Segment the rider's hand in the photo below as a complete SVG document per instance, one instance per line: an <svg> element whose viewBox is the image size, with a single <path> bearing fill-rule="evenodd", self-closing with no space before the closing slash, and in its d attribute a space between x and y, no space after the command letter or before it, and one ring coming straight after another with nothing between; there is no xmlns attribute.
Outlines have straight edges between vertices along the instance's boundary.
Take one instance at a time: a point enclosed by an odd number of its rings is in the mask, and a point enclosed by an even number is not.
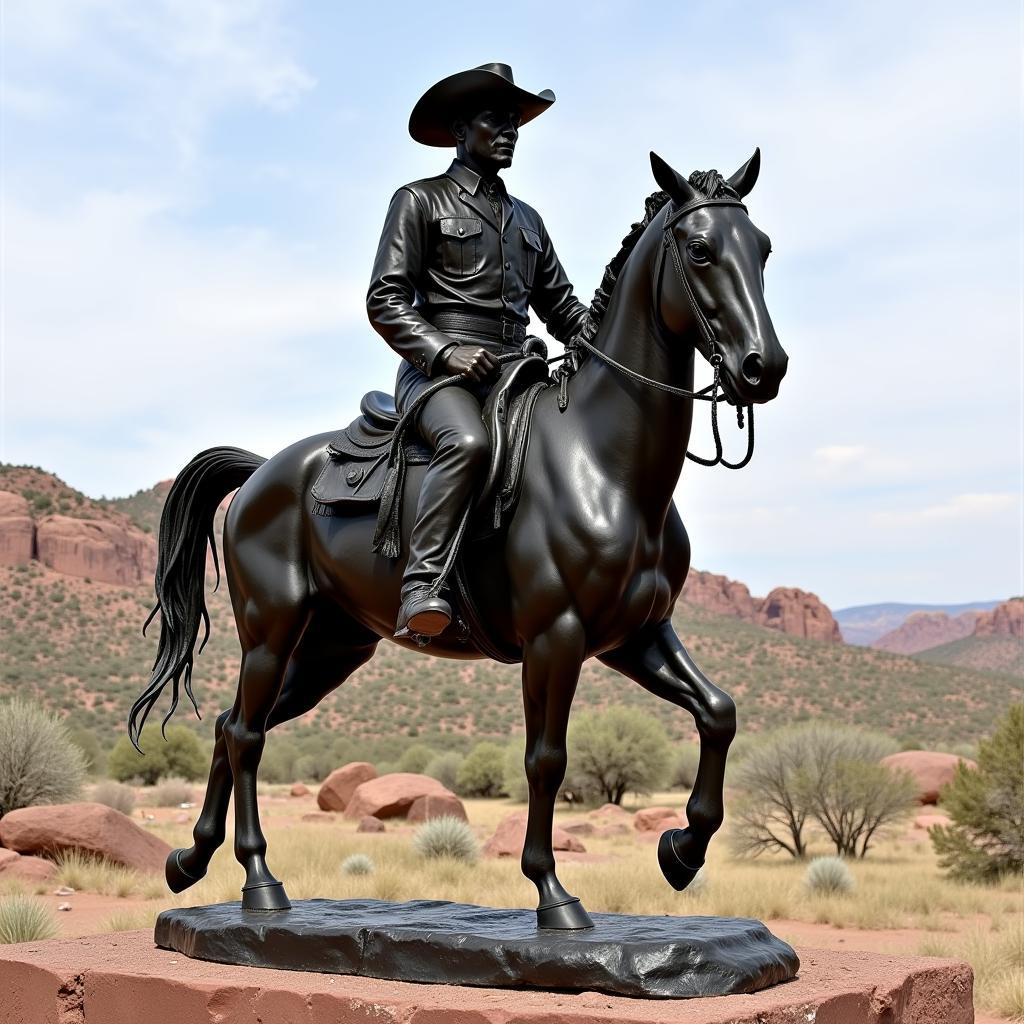
<svg viewBox="0 0 1024 1024"><path fill-rule="evenodd" d="M461 344L449 350L443 357L444 367L447 374L459 374L477 381L483 381L498 371L500 365L495 355L483 346L469 344Z"/></svg>

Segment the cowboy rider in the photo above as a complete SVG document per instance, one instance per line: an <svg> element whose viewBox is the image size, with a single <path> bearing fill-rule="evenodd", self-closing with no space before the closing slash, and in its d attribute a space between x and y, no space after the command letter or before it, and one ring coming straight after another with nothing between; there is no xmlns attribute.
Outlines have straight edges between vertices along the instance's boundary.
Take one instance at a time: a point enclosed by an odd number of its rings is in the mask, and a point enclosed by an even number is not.
<svg viewBox="0 0 1024 1024"><path fill-rule="evenodd" d="M419 411L418 430L435 451L422 483L405 572L395 636L437 636L450 624L453 610L441 594L442 574L464 513L489 459L489 439L480 415L482 403L498 378L496 356L522 348L531 305L552 336L565 343L578 333L588 317L588 308L577 300L538 213L507 192L498 172L511 165L520 126L544 112L556 99L549 89L535 95L515 85L510 66L493 62L443 79L423 94L410 115L409 132L414 140L432 147L456 146L456 157L445 173L405 185L392 198L381 236L367 297L367 312L373 327L404 360L396 379L396 407L403 413L434 378L458 374L466 380L436 392Z"/></svg>

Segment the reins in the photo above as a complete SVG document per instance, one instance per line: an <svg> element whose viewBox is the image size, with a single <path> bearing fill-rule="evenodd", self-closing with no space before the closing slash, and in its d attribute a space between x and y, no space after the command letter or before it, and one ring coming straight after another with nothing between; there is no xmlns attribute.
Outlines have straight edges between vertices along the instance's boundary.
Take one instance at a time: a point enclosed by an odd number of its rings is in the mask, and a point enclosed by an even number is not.
<svg viewBox="0 0 1024 1024"><path fill-rule="evenodd" d="M711 422L716 451L714 458L706 459L687 450L685 458L708 467L720 465L730 469L741 469L750 462L754 449L754 420L752 403L746 406L747 450L742 460L733 464L725 459L718 421L717 404L729 399L720 393L722 354L710 323L697 301L684 267L673 229L676 222L695 208L713 205L734 205L746 210L745 205L736 200L726 199L704 200L688 203L667 218L663 230L663 243L659 250L655 276L657 283L656 309L660 310L660 297L665 251L670 251L673 264L707 348L705 355L713 369L713 383L697 391L680 388L648 377L616 361L580 335L568 342L566 355L551 358L549 362L564 360L556 372L559 385L558 406L563 413L568 405L568 380L576 373L574 350L582 347L622 374L637 382L675 396L692 400L710 401L711 405ZM737 405L737 422L740 429L744 427L744 408Z"/></svg>

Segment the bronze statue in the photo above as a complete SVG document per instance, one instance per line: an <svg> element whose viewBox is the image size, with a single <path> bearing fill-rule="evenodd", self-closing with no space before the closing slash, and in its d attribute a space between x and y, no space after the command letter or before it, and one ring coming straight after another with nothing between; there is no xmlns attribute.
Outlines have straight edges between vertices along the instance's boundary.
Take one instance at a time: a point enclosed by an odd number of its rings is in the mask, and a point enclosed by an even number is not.
<svg viewBox="0 0 1024 1024"><path fill-rule="evenodd" d="M515 86L509 65L489 64L445 78L426 92L413 109L408 128L413 138L427 146L456 147L456 158L444 174L403 186L393 196L381 237L367 298L368 315L377 332L405 359L396 381L396 408L403 413L437 375L462 374L466 383L437 391L418 411L417 430L434 452L422 482L404 577L395 636L438 635L451 623L451 607L442 595L443 573L463 514L487 467L491 445L480 410L500 367L495 357L522 345L531 305L556 339L567 343L583 326L589 311L575 297L538 213L507 193L498 173L511 165L519 127L555 102L550 90L535 95Z"/></svg>
<svg viewBox="0 0 1024 1024"><path fill-rule="evenodd" d="M765 305L761 274L771 246L742 203L759 175L759 152L727 179L712 170L684 177L650 154L659 187L608 269L589 314L575 301L536 213L494 186L496 208L472 189L511 155L515 130L554 98L515 90L503 65L489 65L469 75L507 79L497 101L458 112L454 106L412 121L414 136L435 145L464 130L459 153L478 161L477 141L491 138L492 163L475 170L460 157L448 174L398 191L380 247L369 304L376 326L413 361L400 370L398 410L379 392L364 398L364 417L345 430L306 437L268 460L234 448L214 448L198 454L177 476L162 513L156 586L162 633L150 684L131 711L130 734L135 737L168 682L174 711L181 682L190 698L194 648L207 617L204 595L206 552L218 503L235 488L223 535L225 567L243 652L236 703L218 718L210 781L192 845L168 858L167 883L178 892L201 878L224 836L228 799L235 789L235 853L246 872L242 908L269 912L290 907L283 887L269 870L256 801L256 774L268 730L311 709L373 655L379 641L395 634L401 604L436 571L453 522L432 491L444 456L416 455L415 415L430 407L422 432L442 442L453 429L474 437L454 463L484 463L477 401L499 366L511 384L495 386L484 413L493 450L487 486L506 481L495 506L479 504L459 522L462 552L454 567L456 610L429 603L395 643L439 657L522 661L530 813L521 867L538 889L537 925L546 929L584 929L592 924L584 907L558 880L552 848L553 805L566 768L566 727L581 665L592 656L693 715L700 738L700 760L684 828L664 832L657 851L662 872L676 890L692 881L722 820L725 758L736 727L734 702L699 670L671 626L671 615L689 568L689 540L672 498L686 458L694 398L748 407L774 399L788 364ZM572 352L553 381L522 330L527 298ZM695 352L713 364L715 384L699 393L692 391ZM408 266L427 267L418 299L410 306ZM500 251L504 278L515 290L495 297ZM412 265L396 240L424 249ZM499 249L498 225L520 231ZM461 502L472 489L468 475L455 484ZM326 485L347 464L336 494ZM436 416L428 403L446 391ZM488 331L501 314L501 337Z"/></svg>

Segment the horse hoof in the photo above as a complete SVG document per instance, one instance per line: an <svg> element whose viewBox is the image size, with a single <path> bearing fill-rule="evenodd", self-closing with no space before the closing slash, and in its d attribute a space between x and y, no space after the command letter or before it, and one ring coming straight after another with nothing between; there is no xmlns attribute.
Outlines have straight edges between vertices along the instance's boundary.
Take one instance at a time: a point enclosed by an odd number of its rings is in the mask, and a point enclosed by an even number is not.
<svg viewBox="0 0 1024 1024"><path fill-rule="evenodd" d="M574 897L568 900L538 908L537 913L537 926L541 929L576 930L591 929L595 926L589 915L578 898Z"/></svg>
<svg viewBox="0 0 1024 1024"><path fill-rule="evenodd" d="M205 871L198 876L194 876L185 870L180 861L180 856L188 851L182 849L175 849L168 855L165 865L165 877L168 886L173 893L179 893L198 882L205 875Z"/></svg>
<svg viewBox="0 0 1024 1024"><path fill-rule="evenodd" d="M695 865L687 863L687 851L693 844L688 829L670 829L661 835L658 848L658 858L660 867L664 876L671 886L678 891L686 889L694 879L704 864L703 856L699 858L699 862Z"/></svg>
<svg viewBox="0 0 1024 1024"><path fill-rule="evenodd" d="M277 881L273 881L242 887L242 909L246 911L259 912L271 912L282 911L291 909L291 904L286 894L283 884Z"/></svg>

